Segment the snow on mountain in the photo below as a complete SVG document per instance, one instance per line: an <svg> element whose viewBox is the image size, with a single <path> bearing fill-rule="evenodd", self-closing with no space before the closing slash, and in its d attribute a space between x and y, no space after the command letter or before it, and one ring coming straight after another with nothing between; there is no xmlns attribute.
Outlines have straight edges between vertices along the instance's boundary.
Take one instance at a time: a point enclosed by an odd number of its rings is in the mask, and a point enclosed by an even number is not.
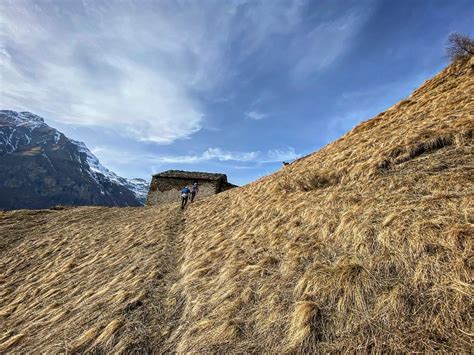
<svg viewBox="0 0 474 355"><path fill-rule="evenodd" d="M138 178L128 179L119 176L102 165L99 160L87 147L84 142L69 139L73 144L77 145L79 152L86 154L86 161L90 168L91 175L98 181L104 178L113 183L121 185L131 190L139 201L144 205L148 191L149 184L146 180Z"/></svg>
<svg viewBox="0 0 474 355"><path fill-rule="evenodd" d="M57 130L47 125L41 117L28 112L19 112L7 110L0 110L0 157L13 154L33 154L40 153L47 162L48 160L54 170L54 165L48 156L47 151L57 151L66 144L70 145L68 149L64 152L68 159L74 160L80 167L80 171L87 174L96 183L99 188L101 195L106 195L111 193L111 186L118 186L129 190L140 204L144 205L149 186L148 182L142 179L128 179L119 176L102 165L99 160L87 147L83 142L70 139Z"/></svg>
<svg viewBox="0 0 474 355"><path fill-rule="evenodd" d="M133 192L138 200L144 204L146 200L150 184L149 182L143 179L139 178L135 178L131 179L126 179L127 183L127 187Z"/></svg>
<svg viewBox="0 0 474 355"><path fill-rule="evenodd" d="M0 110L1 115L0 120L0 156L14 152L21 145L28 145L31 141L31 135L33 131L41 127L48 127L42 118L28 112L20 112L5 110Z"/></svg>
<svg viewBox="0 0 474 355"><path fill-rule="evenodd" d="M8 110L0 110L3 114L7 115L10 119L11 123L17 126L21 126L30 128L32 130L40 126L45 125L44 120L42 117L36 115L29 112L19 112Z"/></svg>

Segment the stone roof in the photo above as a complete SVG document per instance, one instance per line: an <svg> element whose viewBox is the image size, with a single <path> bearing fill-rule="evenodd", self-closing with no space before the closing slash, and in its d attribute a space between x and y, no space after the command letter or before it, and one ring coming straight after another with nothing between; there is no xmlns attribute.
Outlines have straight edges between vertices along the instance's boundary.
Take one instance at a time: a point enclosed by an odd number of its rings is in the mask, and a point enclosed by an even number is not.
<svg viewBox="0 0 474 355"><path fill-rule="evenodd" d="M227 177L225 174L217 173L195 172L178 170L169 170L153 175L153 177L166 178L178 178L202 180L209 180L214 181L221 180L227 183Z"/></svg>

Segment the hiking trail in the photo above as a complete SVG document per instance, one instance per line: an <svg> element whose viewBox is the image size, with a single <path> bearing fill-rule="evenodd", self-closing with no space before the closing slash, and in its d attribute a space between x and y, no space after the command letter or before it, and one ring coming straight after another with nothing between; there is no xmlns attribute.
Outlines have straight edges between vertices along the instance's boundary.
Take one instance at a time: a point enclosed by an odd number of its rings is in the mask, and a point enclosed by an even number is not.
<svg viewBox="0 0 474 355"><path fill-rule="evenodd" d="M183 212L176 205L176 212L172 212L162 232L164 237L162 244L163 248L159 250L160 258L160 272L156 274L152 283L142 290L144 297L139 301L128 305L126 310L127 316L127 331L133 334L134 341L123 350L127 352L151 352L155 349L162 349L162 352L173 352L176 345L175 334L181 316L184 300L174 286L178 282L182 257L183 243L181 238L186 222Z"/></svg>
<svg viewBox="0 0 474 355"><path fill-rule="evenodd" d="M174 332L178 326L182 310L184 304L184 300L177 291L173 289L179 278L180 268L184 247L181 239L182 231L184 230L186 221L184 211L177 209L175 214L176 218L171 218L166 228L167 243L166 243L168 250L163 254L167 255L167 262L168 266L167 271L162 280L161 287L157 290L158 294L162 301L161 304L164 316L164 328L162 332L163 337L161 341L160 348L165 352L173 352L174 348L173 339Z"/></svg>

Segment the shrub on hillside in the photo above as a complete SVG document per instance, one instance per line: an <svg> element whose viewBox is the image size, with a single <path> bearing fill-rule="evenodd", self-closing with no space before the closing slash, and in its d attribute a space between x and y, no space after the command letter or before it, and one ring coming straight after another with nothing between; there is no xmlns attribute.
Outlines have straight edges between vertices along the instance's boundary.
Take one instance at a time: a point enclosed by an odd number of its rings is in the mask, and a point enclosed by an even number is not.
<svg viewBox="0 0 474 355"><path fill-rule="evenodd" d="M448 55L452 61L459 59L468 57L474 55L474 39L470 38L469 36L458 33L452 33L448 38L446 49Z"/></svg>

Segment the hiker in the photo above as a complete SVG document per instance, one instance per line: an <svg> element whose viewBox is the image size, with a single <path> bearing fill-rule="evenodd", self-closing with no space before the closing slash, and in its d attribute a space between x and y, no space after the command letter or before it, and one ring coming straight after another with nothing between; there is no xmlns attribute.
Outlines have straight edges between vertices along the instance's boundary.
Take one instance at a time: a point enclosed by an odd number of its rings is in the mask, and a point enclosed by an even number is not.
<svg viewBox="0 0 474 355"><path fill-rule="evenodd" d="M186 205L188 200L188 196L190 193L191 192L187 185L181 191L181 209L184 209Z"/></svg>
<svg viewBox="0 0 474 355"><path fill-rule="evenodd" d="M195 199L196 195L198 192L198 185L196 181L195 181L192 186L191 191L191 201L189 202L193 203L194 199Z"/></svg>

